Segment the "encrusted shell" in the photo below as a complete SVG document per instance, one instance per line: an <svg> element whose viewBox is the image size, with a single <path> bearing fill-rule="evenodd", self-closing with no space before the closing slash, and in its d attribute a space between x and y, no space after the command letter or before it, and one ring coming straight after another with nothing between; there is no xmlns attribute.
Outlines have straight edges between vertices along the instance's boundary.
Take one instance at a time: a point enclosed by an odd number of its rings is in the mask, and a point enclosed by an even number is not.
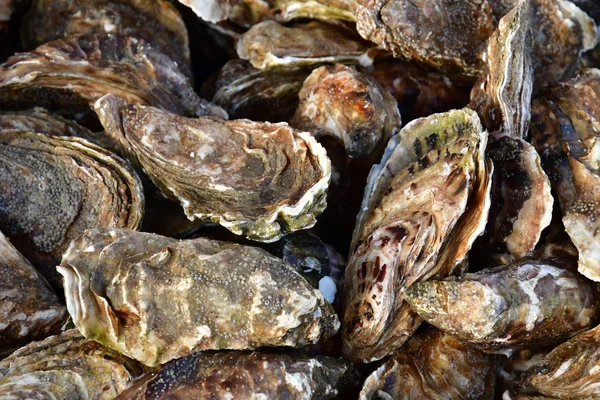
<svg viewBox="0 0 600 400"><path fill-rule="evenodd" d="M52 291L48 284L22 255L13 247L5 236L0 231L0 358L6 353L19 345L59 332L67 317L66 309Z"/></svg>
<svg viewBox="0 0 600 400"><path fill-rule="evenodd" d="M50 337L42 341L30 343L0 362L0 398L16 400L47 399L92 400L112 400L127 387L130 381L143 372L142 367L134 361L128 359L94 341L85 339L75 330L69 330L59 335Z"/></svg>
<svg viewBox="0 0 600 400"><path fill-rule="evenodd" d="M55 269L71 240L77 237L90 227L121 227L136 229L139 225L143 214L144 198L140 179L121 159L83 139L72 137L47 136L42 134L14 130L0 132L0 229L12 240L14 245L31 261L54 286L58 286L58 276Z"/></svg>
<svg viewBox="0 0 600 400"><path fill-rule="evenodd" d="M401 118L394 98L370 76L359 72L352 67L337 64L332 66L323 66L314 70L305 81L299 94L299 106L290 124L298 129L310 132L316 137L331 136L343 143L349 158L369 158L374 156L379 159L387 142L401 128Z"/></svg>
<svg viewBox="0 0 600 400"><path fill-rule="evenodd" d="M161 371L148 374L133 382L130 388L120 395L116 400L144 400L157 399L184 400L188 399L207 400L218 398L242 399L251 397L257 399L321 400L332 399L345 390L347 385L353 383L356 374L350 363L341 359L320 356L312 358L304 356L295 356L262 352L246 352L233 351L222 353L198 352L168 363Z"/></svg>
<svg viewBox="0 0 600 400"><path fill-rule="evenodd" d="M107 95L96 103L95 109L106 130L123 148L125 153L139 164L163 193L181 202L188 218L215 221L235 233L260 241L276 241L283 233L311 227L325 207L327 189L330 177L330 162L324 150L309 133L294 130L284 123L273 124L241 120L226 121L216 118L188 119L156 108L129 104L112 95Z"/></svg>
<svg viewBox="0 0 600 400"><path fill-rule="evenodd" d="M76 327L87 337L151 366L201 350L220 349L252 349L263 346L297 346L311 344L335 334L339 326L337 316L318 290L312 287L290 267L281 260L260 249L206 239L181 241L157 235L121 229L91 229L73 241L57 270L63 275L68 310Z"/></svg>
<svg viewBox="0 0 600 400"><path fill-rule="evenodd" d="M390 141L380 164L374 166L371 171L354 233L352 249L346 272L344 293L345 303L344 325L342 330L345 356L355 360L367 361L381 358L397 349L417 330L421 320L402 299L402 291L416 282L447 276L454 272L466 255L476 237L483 232L489 207L489 188L491 168L484 160L484 152L487 136L475 112L467 108L416 120L410 123Z"/></svg>
<svg viewBox="0 0 600 400"><path fill-rule="evenodd" d="M383 399L406 400L418 399L455 400L490 400L494 398L494 361L493 357L434 328L430 328L416 335L387 361L367 378L360 393L359 400Z"/></svg>
<svg viewBox="0 0 600 400"><path fill-rule="evenodd" d="M187 29L180 14L172 3L166 0L34 0L26 18L23 37L26 49L31 49L51 41L79 34L96 33L118 34L142 39L151 44L158 50L170 57L187 76L191 76L190 54Z"/></svg>
<svg viewBox="0 0 600 400"><path fill-rule="evenodd" d="M548 346L559 343L592 326L596 321L600 309L595 286L575 273L563 268L560 262L553 260L540 261L522 260L508 265L467 274L457 279L416 283L405 291L404 298L420 316L440 329L489 352L507 351L539 345Z"/></svg>

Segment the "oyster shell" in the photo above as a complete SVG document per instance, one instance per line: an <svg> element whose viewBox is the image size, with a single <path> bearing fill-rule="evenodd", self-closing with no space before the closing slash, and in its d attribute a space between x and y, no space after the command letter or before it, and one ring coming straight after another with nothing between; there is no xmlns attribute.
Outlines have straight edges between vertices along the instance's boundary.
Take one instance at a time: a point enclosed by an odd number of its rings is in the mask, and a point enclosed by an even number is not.
<svg viewBox="0 0 600 400"><path fill-rule="evenodd" d="M568 234L579 251L579 272L593 280L600 281L600 259L598 255L600 248L599 228L600 224L600 184L597 150L600 125L599 115L600 108L596 106L596 100L600 94L600 70L591 69L583 71L573 79L556 85L533 102L531 131L533 144L541 155L542 165L548 176L558 197L562 212L562 221Z"/></svg>
<svg viewBox="0 0 600 400"><path fill-rule="evenodd" d="M197 399L195 400L222 398L242 399L247 398L282 399L332 399L345 390L348 383L353 383L356 374L350 363L341 359L319 356L313 358L261 352L247 352L232 351L224 353L197 352L171 362L160 371L151 373L137 380L124 392L119 396L118 400L174 399Z"/></svg>
<svg viewBox="0 0 600 400"><path fill-rule="evenodd" d="M156 235L121 229L90 229L72 243L57 270L64 276L67 306L75 325L84 335L150 366L154 366L199 350L220 349L251 349L263 346L298 346L314 343L335 333L340 325L337 316L318 290L313 288L284 262L259 249L206 239L181 241Z"/></svg>
<svg viewBox="0 0 600 400"><path fill-rule="evenodd" d="M188 80L178 69L175 63L143 41L135 38L100 34L86 34L47 43L28 53L21 53L13 56L0 66L0 106L4 109L20 109L41 106L57 112L72 115L88 111L95 101L107 93L113 93L130 102L151 105L184 115L195 116L210 114L226 118L226 113L219 107L199 98L194 92Z"/></svg>
<svg viewBox="0 0 600 400"><path fill-rule="evenodd" d="M190 55L187 29L179 13L172 3L166 0L34 0L27 14L23 32L24 45L25 49L32 49L45 43L75 35L93 33L117 34L142 39L175 61L182 72L191 77Z"/></svg>
<svg viewBox="0 0 600 400"><path fill-rule="evenodd" d="M67 316L66 309L51 290L47 283L21 254L13 247L5 236L0 231L0 291L1 295L0 300L0 358L5 354L21 344L53 334L58 333Z"/></svg>
<svg viewBox="0 0 600 400"><path fill-rule="evenodd" d="M293 116L298 106L298 95L306 78L311 72L311 67L295 67L260 70L253 67L245 60L233 59L223 66L216 80L216 90L212 101L226 110L231 119L247 118L255 121L286 122Z"/></svg>
<svg viewBox="0 0 600 400"><path fill-rule="evenodd" d="M12 130L0 132L0 229L13 240L13 244L30 260L55 287L60 287L55 267L59 262L70 241L82 234L85 229L95 227L123 227L137 229L142 216L144 203L141 182L135 173L119 158L105 150L82 139L73 137L51 137L42 134Z"/></svg>
<svg viewBox="0 0 600 400"><path fill-rule="evenodd" d="M360 400L381 399L444 399L448 400L481 399L494 399L494 358L434 328L430 328L416 335L389 360L381 366L366 379L359 397Z"/></svg>
<svg viewBox="0 0 600 400"><path fill-rule="evenodd" d="M332 136L343 143L349 158L380 158L387 141L401 128L401 118L394 98L370 76L359 72L352 67L337 64L332 66L323 66L314 70L305 81L299 94L299 106L290 124L300 130L311 132L315 137Z"/></svg>
<svg viewBox="0 0 600 400"><path fill-rule="evenodd" d="M561 267L570 265L561 263L557 260L522 260L511 264L464 275L454 280L419 282L404 291L404 298L418 314L431 324L487 352L499 352L531 347L537 345L550 346L561 342L592 326L596 321L600 309L595 286L575 273Z"/></svg>
<svg viewBox="0 0 600 400"><path fill-rule="evenodd" d="M334 63L354 63L367 66L372 65L374 54L369 55L369 50L373 48L373 45L364 41L343 24L335 24L316 21L297 23L288 27L273 21L264 21L254 26L241 36L237 44L237 52L239 57L250 62L254 68L263 69L286 66L299 66L325 62Z"/></svg>
<svg viewBox="0 0 600 400"><path fill-rule="evenodd" d="M247 120L226 121L215 118L189 119L151 107L127 104L114 95L107 95L96 102L95 109L106 130L143 169L164 194L180 201L189 219L211 220L224 226L233 232L259 241L276 241L283 233L311 227L325 207L325 197L330 177L330 162L324 150L308 133L296 131L283 123L275 124L254 122Z"/></svg>
<svg viewBox="0 0 600 400"><path fill-rule="evenodd" d="M361 212L357 218L351 253L346 272L344 292L345 298L344 326L342 330L345 357L355 360L367 361L381 358L397 349L417 330L421 320L402 299L402 291L416 282L447 276L454 272L465 256L474 240L483 231L489 207L489 188L491 168L484 160L484 152L487 136L475 112L465 108L416 120L410 123L391 139L380 164L373 167L369 176Z"/></svg>
<svg viewBox="0 0 600 400"><path fill-rule="evenodd" d="M535 389L543 395L563 399L591 399L600 397L600 370L598 366L600 358L600 326L585 332L581 333L570 340L558 346L539 362L529 368L526 374L523 385L527 388Z"/></svg>
<svg viewBox="0 0 600 400"><path fill-rule="evenodd" d="M22 399L109 400L114 398L123 391L131 380L143 372L139 364L91 340L84 339L76 330L69 330L59 335L50 337L42 341L30 343L0 362L0 398L17 400Z"/></svg>
<svg viewBox="0 0 600 400"><path fill-rule="evenodd" d="M594 19L597 24L600 24L600 4L595 0L572 0L570 1L588 14L588 15Z"/></svg>

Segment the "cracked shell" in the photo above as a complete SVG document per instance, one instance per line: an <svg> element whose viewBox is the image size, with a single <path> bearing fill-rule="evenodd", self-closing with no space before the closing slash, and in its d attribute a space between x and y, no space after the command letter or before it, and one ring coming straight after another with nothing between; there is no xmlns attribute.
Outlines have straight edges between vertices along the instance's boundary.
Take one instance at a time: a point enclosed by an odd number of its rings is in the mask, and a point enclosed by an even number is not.
<svg viewBox="0 0 600 400"><path fill-rule="evenodd" d="M299 94L299 106L290 122L295 128L312 133L314 137L330 136L343 143L348 157L355 159L359 158L380 157L384 148L391 136L397 133L401 126L401 119L395 99L369 75L358 72L352 67L337 64L332 66L323 66L314 70L305 81Z"/></svg>
<svg viewBox="0 0 600 400"><path fill-rule="evenodd" d="M0 131L0 229L12 240L14 244L55 287L60 287L55 268L71 241L90 227L123 227L136 229L142 218L144 203L141 181L125 162L111 153L80 138L51 136L23 131Z"/></svg>
<svg viewBox="0 0 600 400"><path fill-rule="evenodd" d="M369 376L364 383L358 400L383 399L407 400L416 399L451 400L490 400L494 398L494 358L455 338L434 328L429 329L416 335L389 360Z"/></svg>
<svg viewBox="0 0 600 400"><path fill-rule="evenodd" d="M360 213L357 218L351 253L346 271L344 292L345 300L344 325L342 331L345 356L353 360L370 361L381 358L397 349L416 331L422 321L402 298L402 291L416 282L446 277L452 273L460 273L460 265L476 237L483 232L489 208L489 193L491 166L485 162L484 153L487 137L475 112L465 108L416 120L410 123L391 139L380 164L374 166L369 176Z"/></svg>
<svg viewBox="0 0 600 400"><path fill-rule="evenodd" d="M0 398L16 400L47 399L82 400L111 400L124 390L133 379L143 373L142 367L136 362L81 336L76 330L69 330L59 335L50 337L42 341L30 343L0 362Z"/></svg>
<svg viewBox="0 0 600 400"><path fill-rule="evenodd" d="M95 109L107 132L120 144L126 154L137 162L165 195L180 201L189 219L209 220L220 224L235 233L260 241L275 241L287 232L312 227L316 222L316 217L324 210L330 175L330 162L324 150L309 133L297 131L284 123L271 124L242 120L227 121L216 118L189 119L151 107L127 104L115 96L107 95L96 103Z"/></svg>
<svg viewBox="0 0 600 400"><path fill-rule="evenodd" d="M575 78L553 86L533 102L531 131L533 144L541 156L542 166L548 175L559 201L564 225L566 230L579 252L579 272L592 280L600 281L600 238L599 234L600 222L600 185L598 152L600 125L600 108L597 104L597 100L600 95L600 69L582 70Z"/></svg>
<svg viewBox="0 0 600 400"><path fill-rule="evenodd" d="M58 270L63 277L67 307L75 325L84 335L152 367L199 350L236 349L252 349L264 346L300 346L316 343L319 339L331 337L339 327L337 316L318 290L312 287L286 263L261 249L206 239L198 239L182 241L161 236L122 229L90 229L71 243Z"/></svg>
<svg viewBox="0 0 600 400"><path fill-rule="evenodd" d="M368 51L374 46L363 40L353 31L344 25L315 21L296 23L291 26L285 26L273 21L265 21L254 26L242 35L237 44L237 52L239 57L250 62L254 68L265 69L277 67L309 65L320 63L354 63L366 66L372 65L374 54Z"/></svg>
<svg viewBox="0 0 600 400"><path fill-rule="evenodd" d="M66 309L52 291L48 284L22 255L13 247L5 236L0 231L0 291L1 295L0 300L0 358L20 345L35 339L39 339L52 334L58 333L67 316Z"/></svg>
<svg viewBox="0 0 600 400"><path fill-rule="evenodd" d="M25 20L23 37L25 49L31 49L48 42L80 34L95 33L117 34L142 39L175 61L182 72L191 77L190 55L187 29L180 14L172 3L166 0L34 0Z"/></svg>
<svg viewBox="0 0 600 400"><path fill-rule="evenodd" d="M260 352L246 352L232 351L223 353L198 352L168 363L161 371L151 373L134 382L131 387L120 395L116 400L154 400L165 399L177 400L194 399L199 400L221 398L243 399L251 398L303 400L316 399L325 400L334 398L358 377L350 363L345 360L321 356L314 357L298 356Z"/></svg>
<svg viewBox="0 0 600 400"><path fill-rule="evenodd" d="M551 346L559 343L594 325L600 306L594 285L568 269L571 265L555 260L536 261L532 260L522 260L511 264L464 275L455 280L420 282L406 289L403 297L419 315L436 327L487 352L505 352L510 354L513 350L538 346Z"/></svg>

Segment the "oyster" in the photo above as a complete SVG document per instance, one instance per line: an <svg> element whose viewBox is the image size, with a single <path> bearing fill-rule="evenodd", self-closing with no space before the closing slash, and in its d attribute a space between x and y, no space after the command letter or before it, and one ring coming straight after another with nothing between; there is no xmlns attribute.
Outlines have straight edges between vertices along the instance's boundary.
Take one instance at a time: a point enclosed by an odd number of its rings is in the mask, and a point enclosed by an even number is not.
<svg viewBox="0 0 600 400"><path fill-rule="evenodd" d="M58 333L67 316L66 309L51 290L47 283L20 253L13 247L5 236L0 231L0 294L0 346L0 358L19 345L51 334Z"/></svg>
<svg viewBox="0 0 600 400"><path fill-rule="evenodd" d="M344 25L314 21L298 23L288 27L273 21L264 21L254 26L241 36L237 44L237 52L239 57L250 62L254 68L263 69L285 66L299 66L325 62L352 63L368 66L372 64L374 55L368 51L374 47L361 39L351 30Z"/></svg>
<svg viewBox="0 0 600 400"><path fill-rule="evenodd" d="M107 95L96 102L95 109L107 132L120 144L124 152L134 159L165 194L180 201L189 219L209 220L217 222L233 232L259 241L276 241L283 233L311 227L325 207L325 197L330 177L330 162L324 150L308 133L296 131L283 123L274 124L253 122L248 120L225 121L217 118L189 119L151 107L127 104L114 95Z"/></svg>
<svg viewBox="0 0 600 400"><path fill-rule="evenodd" d="M570 1L587 13L587 14L595 20L597 24L600 24L600 4L595 0L572 0Z"/></svg>
<svg viewBox="0 0 600 400"><path fill-rule="evenodd" d="M111 400L124 390L130 381L144 371L139 364L91 340L84 339L76 330L69 330L59 335L50 337L42 341L32 343L16 351L9 357L0 362L0 399L24 399Z"/></svg>
<svg viewBox="0 0 600 400"><path fill-rule="evenodd" d="M224 353L197 352L167 364L161 371L148 374L135 381L128 389L119 396L118 400L174 399L197 399L195 400L222 398L241 399L247 398L282 399L332 399L345 390L347 385L357 377L351 363L341 359L319 356L313 358L261 352L247 352L232 351Z"/></svg>
<svg viewBox="0 0 600 400"><path fill-rule="evenodd" d="M26 49L31 49L48 42L79 34L96 33L118 34L142 39L159 51L169 56L187 76L191 77L190 55L187 29L178 11L170 1L163 0L34 0L26 18L23 37Z"/></svg>
<svg viewBox="0 0 600 400"><path fill-rule="evenodd" d="M4 109L21 109L39 106L70 115L88 111L95 101L107 93L112 93L134 103L151 105L184 115L196 116L209 114L226 118L226 113L219 107L199 98L194 92L188 80L178 69L175 63L143 41L135 38L100 34L87 34L46 43L31 52L14 55L0 66L0 106Z"/></svg>
<svg viewBox="0 0 600 400"><path fill-rule="evenodd" d="M161 236L122 229L90 229L71 244L57 270L64 276L67 306L75 325L84 335L139 361L151 367L199 350L220 349L251 349L263 346L294 346L314 343L335 333L340 325L337 316L318 290L313 288L284 262L259 249L206 239L181 241Z"/></svg>
<svg viewBox="0 0 600 400"><path fill-rule="evenodd" d="M14 245L30 260L55 287L60 287L55 267L59 262L70 241L82 234L85 229L96 227L124 227L136 229L142 217L144 201L141 182L137 176L122 160L105 150L82 139L73 137L50 137L43 134L11 130L0 132L0 229L13 240Z"/></svg>
<svg viewBox="0 0 600 400"><path fill-rule="evenodd" d="M345 279L345 311L342 332L345 356L351 359L365 361L379 359L399 348L417 329L422 321L402 299L402 291L416 282L445 277L456 271L474 240L484 229L489 207L489 188L491 168L484 160L484 152L487 136L475 112L465 108L416 120L410 123L391 139L380 164L373 167L369 176L361 212L358 216Z"/></svg>
<svg viewBox="0 0 600 400"><path fill-rule="evenodd" d="M562 221L568 234L579 251L579 272L593 280L600 281L600 238L599 234L600 222L600 184L597 149L600 125L600 110L595 99L600 96L600 69L584 70L574 79L556 85L534 101L532 107L532 122L531 126L532 142L542 157L542 166L548 175L558 197L563 215Z"/></svg>
<svg viewBox="0 0 600 400"><path fill-rule="evenodd" d="M600 361L600 325L573 338L557 347L541 360L529 368L523 383L524 387L534 389L543 395L563 399L593 399L600 398L600 369L598 365Z"/></svg>
<svg viewBox="0 0 600 400"><path fill-rule="evenodd" d="M489 352L503 352L538 345L549 346L559 343L592 326L596 321L600 309L595 286L575 273L561 267L570 267L556 260L537 261L533 260L522 260L511 264L474 273L465 274L462 278L417 283L406 289L404 298L416 312L428 322L442 330Z"/></svg>
<svg viewBox="0 0 600 400"><path fill-rule="evenodd" d="M233 59L223 66L216 80L216 90L212 102L224 108L232 119L246 118L257 121L286 122L292 117L298 106L298 95L306 78L311 72L310 67L296 67L261 70L252 67L246 60Z"/></svg>
<svg viewBox="0 0 600 400"><path fill-rule="evenodd" d="M359 397L360 400L381 399L444 399L449 400L482 399L494 399L494 358L434 328L430 328L416 335L389 360L381 366L366 379Z"/></svg>
<svg viewBox="0 0 600 400"><path fill-rule="evenodd" d="M403 123L409 122L417 118L428 116L435 113L439 113L466 106L468 102L468 89L458 86L443 74L425 69L415 64L396 59L377 61L371 68L362 68L361 71L374 77L397 101Z"/></svg>
<svg viewBox="0 0 600 400"><path fill-rule="evenodd" d="M342 142L349 158L359 158L380 157L388 141L401 128L401 118L394 98L370 76L356 71L353 67L336 64L332 66L323 66L314 70L305 81L299 94L299 106L290 122L295 128L312 133L314 137L330 136Z"/></svg>

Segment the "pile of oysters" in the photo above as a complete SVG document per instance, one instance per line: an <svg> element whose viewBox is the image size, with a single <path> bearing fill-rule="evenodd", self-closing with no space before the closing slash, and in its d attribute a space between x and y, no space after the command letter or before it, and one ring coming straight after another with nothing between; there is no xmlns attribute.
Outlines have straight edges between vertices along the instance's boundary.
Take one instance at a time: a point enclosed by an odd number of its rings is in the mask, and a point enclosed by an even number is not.
<svg viewBox="0 0 600 400"><path fill-rule="evenodd" d="M0 399L257 399L600 399L600 0L0 0Z"/></svg>

